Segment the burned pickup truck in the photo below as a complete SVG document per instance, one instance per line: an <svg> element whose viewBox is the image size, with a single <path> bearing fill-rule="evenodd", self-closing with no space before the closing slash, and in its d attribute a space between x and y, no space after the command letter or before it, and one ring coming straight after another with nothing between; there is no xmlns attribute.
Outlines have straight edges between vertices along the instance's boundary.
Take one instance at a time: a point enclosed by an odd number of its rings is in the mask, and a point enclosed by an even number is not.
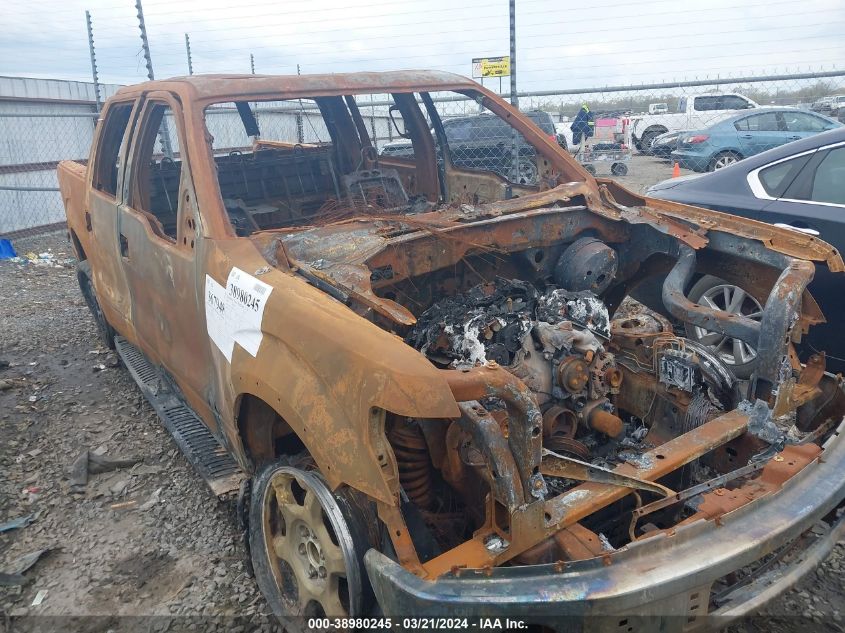
<svg viewBox="0 0 845 633"><path fill-rule="evenodd" d="M825 372L824 353L800 359L794 344L824 317L805 288L819 265L841 273L841 255L818 238L737 217L639 196L608 180L596 180L517 110L467 78L433 71L313 76L215 76L172 79L123 88L104 107L88 165L63 161L59 175L82 291L99 325L172 433L217 494L239 492L257 580L273 611L295 628L305 626L300 616L510 616L564 630L568 617L584 618L583 630L696 630L754 610L813 567L841 534L845 476L843 379ZM481 109L513 130L495 166L471 168L454 155L443 121ZM735 281L767 298L757 319L688 300L686 290L704 273ZM738 379L711 346L685 338L685 327L695 327L754 346L758 357L750 379ZM410 143L403 155L379 155L378 144L399 137ZM652 302L631 300L636 289L657 279L660 291Z"/></svg>

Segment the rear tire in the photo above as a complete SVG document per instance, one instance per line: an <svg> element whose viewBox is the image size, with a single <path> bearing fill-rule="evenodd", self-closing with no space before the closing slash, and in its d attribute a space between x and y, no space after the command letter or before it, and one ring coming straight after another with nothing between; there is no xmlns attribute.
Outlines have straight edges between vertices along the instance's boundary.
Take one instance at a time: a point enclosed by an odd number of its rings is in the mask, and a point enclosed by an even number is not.
<svg viewBox="0 0 845 633"><path fill-rule="evenodd" d="M114 340L116 333L114 329L108 323L98 301L92 278L92 274L90 264L86 259L77 263L77 278L81 291L86 303L94 318L98 332L98 336L103 343L110 349L115 349L115 344Z"/></svg>
<svg viewBox="0 0 845 633"><path fill-rule="evenodd" d="M613 163L611 167L611 173L616 176L623 176L627 175L628 171L627 166L623 163Z"/></svg>
<svg viewBox="0 0 845 633"><path fill-rule="evenodd" d="M707 170L711 172L727 167L738 162L742 159L742 156L733 151L725 151L717 154L709 163Z"/></svg>

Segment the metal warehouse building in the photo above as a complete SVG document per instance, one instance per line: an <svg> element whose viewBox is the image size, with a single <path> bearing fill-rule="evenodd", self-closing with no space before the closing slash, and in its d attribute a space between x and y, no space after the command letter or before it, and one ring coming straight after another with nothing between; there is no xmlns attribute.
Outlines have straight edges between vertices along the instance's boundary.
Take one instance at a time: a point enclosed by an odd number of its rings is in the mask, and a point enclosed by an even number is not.
<svg viewBox="0 0 845 633"><path fill-rule="evenodd" d="M0 76L0 234L64 221L64 214L56 176L57 161L68 158L86 160L91 145L96 113L96 98L93 83L85 82ZM120 86L100 84L102 101L113 94Z"/></svg>

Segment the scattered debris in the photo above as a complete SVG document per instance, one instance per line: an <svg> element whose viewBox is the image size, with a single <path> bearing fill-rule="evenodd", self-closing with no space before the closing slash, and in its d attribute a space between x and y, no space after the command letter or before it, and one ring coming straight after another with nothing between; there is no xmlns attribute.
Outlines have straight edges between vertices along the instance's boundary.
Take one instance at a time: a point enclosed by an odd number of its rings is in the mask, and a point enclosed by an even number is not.
<svg viewBox="0 0 845 633"><path fill-rule="evenodd" d="M132 500L128 501L111 504L109 507L111 510L115 510L126 509L133 507L137 504L137 500Z"/></svg>
<svg viewBox="0 0 845 633"><path fill-rule="evenodd" d="M152 494L148 500L139 506L139 510L146 511L148 510L160 502L160 496L163 488L157 488Z"/></svg>
<svg viewBox="0 0 845 633"><path fill-rule="evenodd" d="M84 492L88 482L88 475L108 472L135 465L143 459L139 457L122 459L115 459L86 449L78 456L69 469L70 491L79 493Z"/></svg>
<svg viewBox="0 0 845 633"><path fill-rule="evenodd" d="M38 498L40 496L41 490L38 486L29 486L24 488L20 493L27 498L27 502L30 504L34 503Z"/></svg>
<svg viewBox="0 0 845 633"><path fill-rule="evenodd" d="M123 495L126 491L128 487L129 483L129 477L118 477L113 481L111 481L108 487L108 490L111 495L115 497L119 497Z"/></svg>
<svg viewBox="0 0 845 633"><path fill-rule="evenodd" d="M32 606L39 606L43 602L46 597L48 592L46 589L43 589L38 591L31 605Z"/></svg>
<svg viewBox="0 0 845 633"><path fill-rule="evenodd" d="M8 390L14 387L22 385L24 381L20 379L0 379L0 391Z"/></svg>
<svg viewBox="0 0 845 633"><path fill-rule="evenodd" d="M31 514L29 515L23 516L6 522L0 525L0 533L22 528L28 526L36 519L36 515Z"/></svg>
<svg viewBox="0 0 845 633"><path fill-rule="evenodd" d="M22 575L36 564L40 558L51 550L51 548L46 548L37 550L21 556L12 562L6 570L0 571L0 586L9 586L22 585L26 583L26 578Z"/></svg>
<svg viewBox="0 0 845 633"><path fill-rule="evenodd" d="M75 264L75 258L58 257L50 250L47 251L40 253L29 252L22 256L14 256L6 258L10 261L17 263L56 268L72 268ZM66 253L59 253L63 257Z"/></svg>

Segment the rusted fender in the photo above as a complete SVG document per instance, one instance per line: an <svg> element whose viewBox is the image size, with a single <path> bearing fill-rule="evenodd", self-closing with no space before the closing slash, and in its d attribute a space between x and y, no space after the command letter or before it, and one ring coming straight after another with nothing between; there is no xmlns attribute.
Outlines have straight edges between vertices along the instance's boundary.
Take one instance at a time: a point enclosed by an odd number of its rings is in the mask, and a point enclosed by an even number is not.
<svg viewBox="0 0 845 633"><path fill-rule="evenodd" d="M390 474L384 468L393 458L383 434L383 417L372 413L373 407L409 417L454 418L461 415L444 377L419 353L317 289L298 276L272 268L259 278L273 288L266 302L262 323L263 338L255 358L236 343L231 365L212 343L213 358L216 369L218 410L226 413L226 434L237 447L240 443L234 423L236 402L243 393L255 395L274 408L302 440L333 488L344 482L381 501L392 503L396 492L389 482L395 479L395 463ZM267 265L251 243L234 240L220 243L221 249L211 255L206 271L223 285L233 262L250 273Z"/></svg>

